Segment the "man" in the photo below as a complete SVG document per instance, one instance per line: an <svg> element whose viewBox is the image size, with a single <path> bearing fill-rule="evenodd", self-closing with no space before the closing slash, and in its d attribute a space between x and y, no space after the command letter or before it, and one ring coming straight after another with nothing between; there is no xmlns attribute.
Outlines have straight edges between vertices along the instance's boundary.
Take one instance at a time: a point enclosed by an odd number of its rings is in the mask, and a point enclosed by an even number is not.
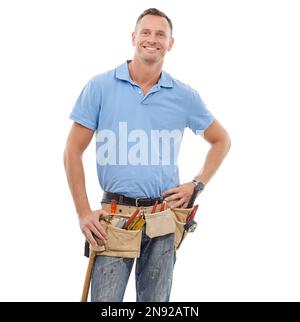
<svg viewBox="0 0 300 322"><path fill-rule="evenodd" d="M99 221L99 217L109 214L104 209L92 211L86 194L82 155L97 130L97 168L100 185L104 192L102 204L108 204L115 198L121 205L152 207L157 200L166 199L169 208L186 208L196 186L202 190L217 170L230 148L230 140L226 131L206 108L197 91L173 78L162 70L165 54L171 50L174 42L172 22L166 15L157 9L151 8L143 12L138 19L132 37L132 43L135 48L134 58L106 73L96 76L90 80L81 93L70 116L74 122L68 138L64 154L64 163L70 188L78 216L81 230L87 240L92 246L105 245L109 237ZM174 233L150 239L143 230L141 245L141 252L136 264L136 277L137 301L169 301L176 253L174 246ZM97 256L93 267L91 297L91 301L122 301L134 259L110 256ZM190 127L196 134L200 133L211 146L203 166L192 182L180 184L176 159L179 148L184 127Z"/></svg>

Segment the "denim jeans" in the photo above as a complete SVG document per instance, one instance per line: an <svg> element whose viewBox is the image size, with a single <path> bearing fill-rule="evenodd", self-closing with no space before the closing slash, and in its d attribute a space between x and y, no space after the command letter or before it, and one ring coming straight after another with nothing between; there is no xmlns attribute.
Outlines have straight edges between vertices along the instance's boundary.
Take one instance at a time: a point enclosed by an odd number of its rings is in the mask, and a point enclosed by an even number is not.
<svg viewBox="0 0 300 322"><path fill-rule="evenodd" d="M136 298L137 302L168 302L170 297L172 282L174 265L176 260L176 254L174 246L174 234L169 234L164 236L156 237L151 239L145 234L145 230L143 229L140 257L136 259L136 268L135 272L136 284ZM91 289L91 302L121 302L123 299L128 280L134 263L135 258L125 258L105 256L96 256L92 274Z"/></svg>

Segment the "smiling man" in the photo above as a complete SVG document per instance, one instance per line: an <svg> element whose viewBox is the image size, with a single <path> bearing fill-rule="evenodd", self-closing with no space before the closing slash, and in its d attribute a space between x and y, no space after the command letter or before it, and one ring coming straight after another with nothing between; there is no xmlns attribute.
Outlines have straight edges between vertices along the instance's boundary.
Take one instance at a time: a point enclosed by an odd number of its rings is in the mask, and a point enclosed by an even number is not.
<svg viewBox="0 0 300 322"><path fill-rule="evenodd" d="M113 200L117 200L119 212L133 214L138 207L148 214L154 205L161 204L164 198L169 208L186 208L196 187L202 190L216 172L230 148L230 140L226 131L207 109L197 91L177 80L162 69L165 55L171 50L174 42L172 22L164 13L154 8L143 11L137 20L135 30L132 34L132 43L135 48L134 57L113 70L93 77L84 88L76 102L70 117L74 121L67 142L64 154L64 162L69 185L78 215L81 230L92 249L103 249L97 253L92 273L92 282L91 297L92 301L122 301L130 273L136 257L136 279L137 301L169 301L176 255L174 223L170 222L162 228L169 219L170 211L161 212L151 233L147 228L150 223L145 214L146 225L141 230L140 240L135 255L131 256L134 251L129 244L136 233L109 227L117 225L113 220L105 229L101 220L113 210ZM182 135L187 126L196 134L201 134L210 145L203 167L190 182L180 184L177 161ZM97 169L100 186L104 192L101 204L103 209L91 210L86 192L82 156L96 131ZM191 155L198 152L192 150ZM115 235L109 235L113 230Z"/></svg>

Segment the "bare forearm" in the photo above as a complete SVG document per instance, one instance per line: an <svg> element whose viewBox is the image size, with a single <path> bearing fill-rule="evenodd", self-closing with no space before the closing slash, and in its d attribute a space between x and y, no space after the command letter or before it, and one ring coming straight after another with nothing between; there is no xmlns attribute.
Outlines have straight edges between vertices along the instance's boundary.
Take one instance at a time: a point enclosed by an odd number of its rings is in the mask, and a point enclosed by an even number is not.
<svg viewBox="0 0 300 322"><path fill-rule="evenodd" d="M81 156L76 153L72 153L65 150L64 157L64 164L69 186L74 202L78 215L81 215L87 212L91 211L86 191L84 170Z"/></svg>
<svg viewBox="0 0 300 322"><path fill-rule="evenodd" d="M197 174L196 179L204 183L205 184L207 184L216 172L226 156L230 148L230 141L229 137L225 140L219 141L211 145L211 147L208 152L203 166L199 173Z"/></svg>

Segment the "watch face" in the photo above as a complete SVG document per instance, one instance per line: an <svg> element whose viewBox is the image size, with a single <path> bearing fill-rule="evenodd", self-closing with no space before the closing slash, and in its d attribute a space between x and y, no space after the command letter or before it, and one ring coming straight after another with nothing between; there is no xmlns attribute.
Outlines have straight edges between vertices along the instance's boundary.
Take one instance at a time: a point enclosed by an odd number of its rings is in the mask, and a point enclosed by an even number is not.
<svg viewBox="0 0 300 322"><path fill-rule="evenodd" d="M204 189L204 184L202 182L194 180L196 181L194 182L196 186L195 187L196 190L199 191Z"/></svg>

